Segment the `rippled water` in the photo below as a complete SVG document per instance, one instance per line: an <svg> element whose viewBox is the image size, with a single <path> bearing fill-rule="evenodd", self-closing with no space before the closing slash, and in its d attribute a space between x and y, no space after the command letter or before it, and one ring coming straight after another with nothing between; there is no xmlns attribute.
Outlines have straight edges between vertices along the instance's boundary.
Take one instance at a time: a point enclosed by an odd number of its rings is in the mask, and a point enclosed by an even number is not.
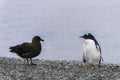
<svg viewBox="0 0 120 80"><path fill-rule="evenodd" d="M120 48L119 50L120 44L120 35L119 37L120 31L119 32L120 22L120 1L116 0L101 0L99 1L93 0L88 1L82 0L33 0L0 0L0 56L11 57L18 57L18 56L14 54L9 52L9 46L19 44L25 41L31 41L31 38L35 35L39 35L46 41L41 45L43 46L42 53L37 58L41 59L60 60L77 60L82 61L82 56L83 52L82 47L84 41L83 40L78 38L79 36L89 32L93 34L101 45L104 62L102 63L115 63L119 64L120 62Z"/></svg>

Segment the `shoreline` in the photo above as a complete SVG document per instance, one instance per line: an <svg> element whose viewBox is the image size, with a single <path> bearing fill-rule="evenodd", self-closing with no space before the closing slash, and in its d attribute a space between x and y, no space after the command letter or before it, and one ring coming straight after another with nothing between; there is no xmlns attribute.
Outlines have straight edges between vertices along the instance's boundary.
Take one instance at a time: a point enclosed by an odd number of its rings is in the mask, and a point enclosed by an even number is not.
<svg viewBox="0 0 120 80"><path fill-rule="evenodd" d="M0 57L0 79L5 80L119 80L120 78L120 65L118 64L102 64L100 68L96 69L85 65L84 64L83 62L75 61L69 61L49 60L45 60L33 59L33 62L38 65L29 65L23 61L25 60L24 59L18 58L12 58Z"/></svg>

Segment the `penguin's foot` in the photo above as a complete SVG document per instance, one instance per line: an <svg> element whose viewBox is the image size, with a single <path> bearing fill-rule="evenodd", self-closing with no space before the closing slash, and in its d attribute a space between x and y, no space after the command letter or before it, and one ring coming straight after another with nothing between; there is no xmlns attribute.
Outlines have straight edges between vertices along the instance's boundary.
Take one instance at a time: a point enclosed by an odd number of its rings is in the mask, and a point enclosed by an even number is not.
<svg viewBox="0 0 120 80"><path fill-rule="evenodd" d="M99 66L98 64L90 64L91 67L92 65L92 67L97 69Z"/></svg>

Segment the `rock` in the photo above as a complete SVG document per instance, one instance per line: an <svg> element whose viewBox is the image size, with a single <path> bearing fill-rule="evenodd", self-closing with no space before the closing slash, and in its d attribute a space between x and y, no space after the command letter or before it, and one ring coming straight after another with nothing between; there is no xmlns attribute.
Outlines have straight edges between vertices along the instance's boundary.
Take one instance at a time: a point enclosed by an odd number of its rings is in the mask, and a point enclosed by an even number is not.
<svg viewBox="0 0 120 80"><path fill-rule="evenodd" d="M58 61L40 60L36 59L33 61L37 63L37 65L32 65L32 66L25 64L23 64L23 60L22 59L8 58L4 58L0 57L0 79L3 80L120 80L120 67L119 65L109 64L101 64L103 65L99 68L98 69L92 68L89 66L84 65L82 62L76 61Z"/></svg>

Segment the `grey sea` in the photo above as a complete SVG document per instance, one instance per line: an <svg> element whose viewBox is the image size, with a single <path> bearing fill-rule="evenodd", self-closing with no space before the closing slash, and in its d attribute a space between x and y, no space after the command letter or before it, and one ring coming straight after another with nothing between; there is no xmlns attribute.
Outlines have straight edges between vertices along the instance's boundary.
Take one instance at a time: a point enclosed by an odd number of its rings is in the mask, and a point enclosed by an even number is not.
<svg viewBox="0 0 120 80"><path fill-rule="evenodd" d="M103 63L107 63L120 64L120 1L118 0L90 0L88 1L84 0L0 0L0 57L12 57L19 58L16 54L12 53L9 52L9 47L17 44L21 44L22 42L26 42L31 41L31 39L34 35L38 35L45 40L42 44L42 50L41 54L37 57L38 59L51 60L64 60L71 61L73 60L82 61L83 48L82 48L84 41L85 40L80 39L79 36L89 32L93 34L99 42L102 49L102 54L104 61Z"/></svg>

